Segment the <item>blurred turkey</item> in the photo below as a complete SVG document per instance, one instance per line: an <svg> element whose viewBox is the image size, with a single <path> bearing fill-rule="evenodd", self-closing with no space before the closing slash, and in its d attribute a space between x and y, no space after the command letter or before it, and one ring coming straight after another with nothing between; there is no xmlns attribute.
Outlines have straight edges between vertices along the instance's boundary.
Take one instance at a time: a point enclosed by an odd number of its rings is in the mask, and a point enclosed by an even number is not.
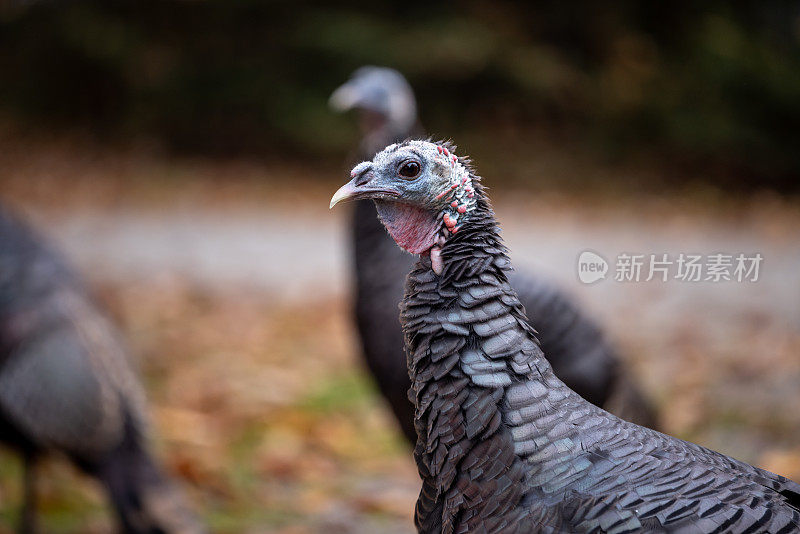
<svg viewBox="0 0 800 534"><path fill-rule="evenodd" d="M372 200L356 201L351 227L353 246L355 289L355 318L366 363L409 441L416 442L416 432L413 425L414 409L408 398L409 381L403 349L403 338L398 319L397 306L403 295L403 280L413 267L414 258L400 250L388 235L379 221ZM594 404L605 407L624 419L653 428L658 424L653 409L622 366L622 361L594 323L555 285L542 277L521 272L511 273L510 279L537 331L545 353L556 374L575 391ZM340 111L358 109L363 137L358 153L359 161L368 160L389 144L411 137L422 137L422 129L417 119L417 107L411 87L400 73L390 68L367 66L355 71L350 80L336 90L330 98L331 106Z"/></svg>
<svg viewBox="0 0 800 534"><path fill-rule="evenodd" d="M422 483L414 519L422 533L621 533L644 532L723 533L800 533L800 484L704 448L619 419L579 396L553 373L507 275L511 267L490 203L468 160L453 155L453 146L414 140L387 147L371 161L359 164L351 174L352 180L336 192L330 206L347 199L374 198L382 221L399 245L420 257L406 282L401 314L418 438L414 452Z"/></svg>
<svg viewBox="0 0 800 534"><path fill-rule="evenodd" d="M191 533L203 531L178 489L164 474L148 450L144 395L137 378L129 366L125 351L113 327L91 301L85 288L59 255L45 244L32 230L0 206L0 440L20 452L24 459L24 500L20 526L20 532L36 532L35 463L42 453L61 452L82 470L102 482L116 511L121 531L131 533Z"/></svg>

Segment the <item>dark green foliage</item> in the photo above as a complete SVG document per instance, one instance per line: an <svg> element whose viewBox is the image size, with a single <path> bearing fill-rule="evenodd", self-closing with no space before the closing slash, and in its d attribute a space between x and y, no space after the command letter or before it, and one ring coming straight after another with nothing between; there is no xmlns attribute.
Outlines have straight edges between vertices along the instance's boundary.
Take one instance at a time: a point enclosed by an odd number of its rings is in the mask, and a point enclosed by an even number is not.
<svg viewBox="0 0 800 534"><path fill-rule="evenodd" d="M334 7L322 2L122 2L102 3L48 2L0 9L0 104L7 114L36 125L79 125L104 137L154 136L173 149L210 153L333 154L348 148L355 135L349 120L329 113L326 96L358 66L369 63L392 66L404 72L417 92L424 123L436 134L457 137L469 130L472 145L490 144L494 132L538 128L580 141L590 141L611 155L650 154L670 156L668 161L738 170L751 184L795 188L800 164L800 8L791 1L741 2L574 2L517 4L480 0L468 3L372 2L368 12L348 2Z"/></svg>

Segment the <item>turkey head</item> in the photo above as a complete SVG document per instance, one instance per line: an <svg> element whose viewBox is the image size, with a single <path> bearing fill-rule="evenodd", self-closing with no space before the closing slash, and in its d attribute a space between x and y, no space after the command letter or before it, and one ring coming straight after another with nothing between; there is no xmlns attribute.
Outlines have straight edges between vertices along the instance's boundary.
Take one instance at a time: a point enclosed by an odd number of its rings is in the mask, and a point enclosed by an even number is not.
<svg viewBox="0 0 800 534"><path fill-rule="evenodd" d="M335 193L330 204L331 208L341 201L365 198L374 199L380 219L391 236L401 248L413 254L429 254L435 273L440 274L442 269L441 248L449 237L455 234L469 218L476 205L476 178L470 169L468 161L452 153L453 147L446 143L414 140L388 146L370 161L359 163L351 173L351 180Z"/></svg>

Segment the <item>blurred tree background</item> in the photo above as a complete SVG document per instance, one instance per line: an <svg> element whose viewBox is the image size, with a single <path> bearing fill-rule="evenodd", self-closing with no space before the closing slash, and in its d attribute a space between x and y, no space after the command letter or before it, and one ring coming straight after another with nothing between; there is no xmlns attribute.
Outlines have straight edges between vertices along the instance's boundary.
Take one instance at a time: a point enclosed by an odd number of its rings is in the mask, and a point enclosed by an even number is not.
<svg viewBox="0 0 800 534"><path fill-rule="evenodd" d="M367 12L354 3L237 1L227 2L21 2L0 7L0 109L7 120L27 128L78 128L104 139L148 139L169 150L210 155L307 156L338 159L357 137L352 121L329 112L326 96L358 66L375 63L394 67L406 74L418 94L424 125L435 134L459 140L482 158L484 170L504 169L497 143L523 149L537 134L614 159L645 158L671 166L670 181L679 180L685 168L722 187L797 189L800 151L800 4L792 0L689 2L519 2L477 0L469 2L371 2Z"/></svg>

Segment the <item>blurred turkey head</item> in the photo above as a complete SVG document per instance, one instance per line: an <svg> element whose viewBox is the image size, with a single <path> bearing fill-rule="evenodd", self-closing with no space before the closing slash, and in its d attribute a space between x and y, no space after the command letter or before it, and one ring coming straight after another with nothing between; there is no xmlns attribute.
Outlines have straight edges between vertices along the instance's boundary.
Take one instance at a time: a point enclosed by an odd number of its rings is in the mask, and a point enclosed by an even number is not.
<svg viewBox="0 0 800 534"><path fill-rule="evenodd" d="M479 192L476 176L471 172L468 160L454 156L452 144L413 140L388 146L370 161L360 163L351 172L351 180L335 193L330 204L331 208L341 201L365 198L374 199L381 222L399 246L412 254L430 254L434 271L441 272L440 250L450 236L456 234L463 224L467 222L475 209Z"/></svg>

